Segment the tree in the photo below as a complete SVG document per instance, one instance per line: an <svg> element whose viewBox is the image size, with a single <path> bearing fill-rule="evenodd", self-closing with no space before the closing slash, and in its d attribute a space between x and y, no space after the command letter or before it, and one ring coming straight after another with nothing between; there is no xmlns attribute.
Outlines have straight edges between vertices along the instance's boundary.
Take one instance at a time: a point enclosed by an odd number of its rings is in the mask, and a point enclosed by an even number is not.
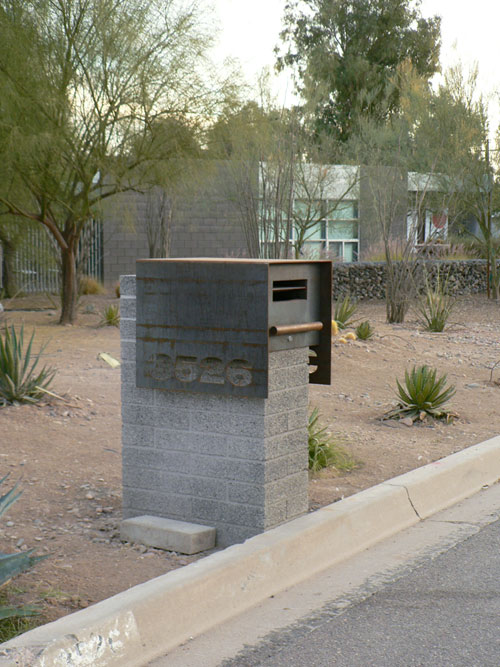
<svg viewBox="0 0 500 667"><path fill-rule="evenodd" d="M154 258L168 257L170 251L172 224L178 196L187 184L188 180L198 176L202 165L200 161L201 152L200 141L202 129L196 119L190 120L184 117L171 117L161 119L152 124L150 131L140 138L139 145L132 150L132 156L139 155L144 152L144 143L148 144L145 152L158 157L150 162L149 174L145 180L153 184L146 194L146 214L145 223L149 257Z"/></svg>
<svg viewBox="0 0 500 667"><path fill-rule="evenodd" d="M215 123L208 137L209 157L226 160L226 196L238 209L247 245L247 252L250 257L279 258L288 258L291 223L293 169L297 156L296 149L295 124L291 119L294 113L275 108L264 91L261 105L251 102L238 109L229 108Z"/></svg>
<svg viewBox="0 0 500 667"><path fill-rule="evenodd" d="M401 89L397 74L402 63L410 63L419 75L428 79L439 69L440 18L436 16L426 19L420 15L419 0L288 0L285 6L284 22L285 27L281 35L282 47L278 52L278 68L293 66L301 94L313 113L313 132L329 132L345 143L356 129L359 119L368 117L377 122L384 122L400 109Z"/></svg>
<svg viewBox="0 0 500 667"><path fill-rule="evenodd" d="M291 255L298 259L303 254L305 243L318 233L318 229L357 185L357 170L349 167L332 167L330 162L340 155L336 142L328 135L319 136L313 142L305 130L303 114L299 109L280 109L269 94L266 78L260 80L260 104L251 102L238 109L229 108L210 130L208 144L210 157L227 160L226 192L228 198L235 203L239 211L247 242L247 253L253 257L286 258Z"/></svg>
<svg viewBox="0 0 500 667"><path fill-rule="evenodd" d="M22 239L22 231L11 216L2 216L0 219L0 245L2 249L3 256L2 273L2 290L7 298L12 298L18 293L19 289L15 265L16 250Z"/></svg>
<svg viewBox="0 0 500 667"><path fill-rule="evenodd" d="M365 230L365 237L368 244L382 243L386 269L386 316L389 323L402 323L415 296L416 274L417 268L412 235L407 235L408 178L407 145L407 125L400 119L394 120L389 124L381 125L369 119L360 122L356 142L351 138L352 149L358 154L363 165L361 176L362 186L369 194L369 203L365 208L365 217L369 217L371 222L369 230Z"/></svg>
<svg viewBox="0 0 500 667"><path fill-rule="evenodd" d="M434 157L436 178L440 184L441 208L447 210L452 224L466 243L471 241L479 255L487 259L488 295L498 299L500 295L500 274L498 267L500 251L493 214L500 209L500 195L495 166L495 147L490 151L488 108L483 96L477 93L478 70L476 66L466 73L459 64L447 71L441 84L431 98L426 115L422 115L414 136L413 166L420 170L429 168L429 155ZM471 224L476 230L470 230Z"/></svg>
<svg viewBox="0 0 500 667"><path fill-rule="evenodd" d="M404 68L397 74L403 83L401 91L401 111L388 122L381 124L368 119L360 121L357 133L351 137L348 147L362 164L368 165L368 181L372 197L372 224L374 235L381 237L387 268L387 320L401 322L414 295L419 270L415 242L422 240L420 227L429 211L439 215L446 213L452 226L457 227L464 221L473 219L478 229L474 240L490 264L493 294L498 293L499 273L497 267L499 246L491 214L500 208L494 168L484 148L488 134L487 109L481 97L475 93L476 72L465 75L459 66L447 71L442 82L435 91L411 69ZM409 183L413 185L414 201L407 201Z"/></svg>
<svg viewBox="0 0 500 667"><path fill-rule="evenodd" d="M153 167L167 158L172 150L171 133L154 130L161 119L207 117L214 113L225 95L226 83L214 77L205 55L211 40L200 27L195 7L184 8L171 0L0 0L0 182L13 182L17 185L8 193L0 189L0 213L7 212L21 220L33 220L45 227L59 248L62 268L62 301L61 324L74 321L77 292L76 255L79 240L86 223L99 212L102 203L117 193L132 189L142 191L154 184L157 173ZM23 192L22 198L11 194Z"/></svg>
<svg viewBox="0 0 500 667"><path fill-rule="evenodd" d="M381 242L386 266L386 314L388 323L402 323L416 294L419 268L415 248L419 222L423 218L440 181L435 170L441 156L439 145L420 147L416 141L418 130L427 116L432 97L432 91L426 81L407 63L398 68L397 77L401 84L400 101L401 110L384 123L369 117L359 119L357 131L346 144L346 149L355 161L362 165L361 174L362 188L369 193L368 201L364 202L365 218L371 218L371 222L364 231L365 243L369 245ZM408 199L409 171L416 166L416 156L425 157L424 173L419 175L413 201Z"/></svg>

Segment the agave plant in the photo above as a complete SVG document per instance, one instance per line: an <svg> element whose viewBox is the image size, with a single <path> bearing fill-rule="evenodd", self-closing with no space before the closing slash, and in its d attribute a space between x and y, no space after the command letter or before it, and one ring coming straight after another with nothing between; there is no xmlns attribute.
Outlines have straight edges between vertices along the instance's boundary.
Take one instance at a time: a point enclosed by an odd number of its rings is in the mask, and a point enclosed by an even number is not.
<svg viewBox="0 0 500 667"><path fill-rule="evenodd" d="M24 327L22 326L18 335L13 325L9 328L5 326L3 339L0 335L0 404L13 403L34 403L40 400L56 374L54 369L44 367L37 371L40 358L45 346L43 346L37 354L32 354L32 346L35 333L34 330L26 349L24 349Z"/></svg>
<svg viewBox="0 0 500 667"><path fill-rule="evenodd" d="M428 330L432 332L442 332L444 329L455 304L455 298L448 293L448 278L443 283L438 272L435 287L432 287L426 278L426 286L425 293L420 302L418 309L420 316L420 323Z"/></svg>
<svg viewBox="0 0 500 667"><path fill-rule="evenodd" d="M334 317L339 329L345 329L353 322L351 318L357 309L357 303L350 298L349 294L346 294L343 300L336 303L334 313Z"/></svg>
<svg viewBox="0 0 500 667"><path fill-rule="evenodd" d="M38 562L46 558L48 556L33 556L34 548L25 552L21 552L10 554L0 553L0 587L6 583L16 575L21 573L31 568ZM17 607L0 605L0 620L13 617L34 616L37 612L36 608L29 606ZM15 484L9 491L0 497L0 516L2 516L20 496L21 492L17 491L18 484ZM0 485L7 479L8 474L0 480Z"/></svg>
<svg viewBox="0 0 500 667"><path fill-rule="evenodd" d="M120 323L120 317L119 306L111 304L106 307L100 322L100 326L113 326L118 327Z"/></svg>
<svg viewBox="0 0 500 667"><path fill-rule="evenodd" d="M426 415L438 419L450 417L450 413L441 407L450 400L455 393L455 386L446 387L447 375L438 378L436 370L425 365L421 366L414 366L410 372L405 371L405 379L404 386L397 380L397 395L399 403L398 407L385 414L386 418L392 418L409 417L414 420Z"/></svg>
<svg viewBox="0 0 500 667"><path fill-rule="evenodd" d="M368 320L365 320L358 325L355 330L355 334L359 340L367 340L373 337L374 333L374 328Z"/></svg>

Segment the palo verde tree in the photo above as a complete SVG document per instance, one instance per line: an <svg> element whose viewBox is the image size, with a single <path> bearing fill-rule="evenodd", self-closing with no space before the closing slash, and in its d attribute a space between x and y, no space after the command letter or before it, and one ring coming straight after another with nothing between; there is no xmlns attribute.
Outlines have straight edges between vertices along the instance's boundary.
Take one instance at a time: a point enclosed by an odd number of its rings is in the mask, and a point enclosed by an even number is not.
<svg viewBox="0 0 500 667"><path fill-rule="evenodd" d="M150 185L151 165L165 158L159 131L151 142L151 128L162 119L211 115L225 94L224 84L211 77L212 69L205 56L210 43L209 30L202 27L195 6L184 7L174 0L0 0L0 182L15 183L10 192L0 191L0 213L7 212L21 220L28 219L43 225L59 248L62 271L62 302L61 323L71 323L75 317L77 289L76 258L79 239L88 220L97 215L104 200L126 190L141 190Z"/></svg>
<svg viewBox="0 0 500 667"><path fill-rule="evenodd" d="M422 17L418 0L289 0L285 4L284 23L285 27L281 34L282 45L277 49L279 69L289 66L294 69L300 93L314 112L313 132L331 132L339 141L346 142L355 130L360 117L379 123L386 121L400 108L400 88L395 79L402 63L410 63L418 74L428 79L438 70L440 43L440 19L436 16L427 19Z"/></svg>

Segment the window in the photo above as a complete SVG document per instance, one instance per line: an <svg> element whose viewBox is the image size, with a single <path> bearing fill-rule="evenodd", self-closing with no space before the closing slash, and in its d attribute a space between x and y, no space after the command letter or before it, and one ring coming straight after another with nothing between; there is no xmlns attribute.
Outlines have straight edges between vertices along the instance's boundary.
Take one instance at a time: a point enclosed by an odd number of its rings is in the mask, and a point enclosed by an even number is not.
<svg viewBox="0 0 500 667"><path fill-rule="evenodd" d="M305 240L302 250L304 256L312 258L328 257L337 261L353 262L358 260L359 244L359 237L358 206L356 201L346 201L336 202L332 200L323 200L311 203L298 200L295 204L295 211L302 215L305 220L316 215L322 219L309 227L304 234ZM295 225L292 231L292 242L298 239L300 235L300 226Z"/></svg>

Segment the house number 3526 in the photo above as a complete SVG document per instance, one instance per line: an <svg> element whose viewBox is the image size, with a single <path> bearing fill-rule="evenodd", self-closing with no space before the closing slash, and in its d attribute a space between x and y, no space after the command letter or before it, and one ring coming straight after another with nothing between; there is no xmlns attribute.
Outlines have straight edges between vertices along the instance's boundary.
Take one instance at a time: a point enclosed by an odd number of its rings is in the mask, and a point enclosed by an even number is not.
<svg viewBox="0 0 500 667"><path fill-rule="evenodd" d="M175 379L185 383L197 382L209 384L218 384L222 385L227 381L235 387L244 387L252 384L252 377L251 366L247 360L235 359L227 363L217 357L206 357L200 360L196 357L179 355L175 357L161 353L155 353L149 357L146 363L145 376L160 381Z"/></svg>

